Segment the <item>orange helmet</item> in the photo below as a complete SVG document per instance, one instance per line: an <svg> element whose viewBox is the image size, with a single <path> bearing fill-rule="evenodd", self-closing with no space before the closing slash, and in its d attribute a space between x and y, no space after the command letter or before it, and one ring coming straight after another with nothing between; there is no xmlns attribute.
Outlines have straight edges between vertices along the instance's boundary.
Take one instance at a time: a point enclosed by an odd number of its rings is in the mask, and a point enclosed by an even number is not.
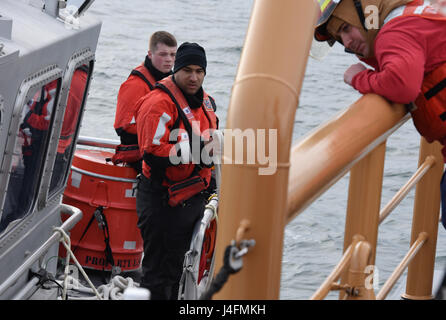
<svg viewBox="0 0 446 320"><path fill-rule="evenodd" d="M335 42L336 40L332 38L330 34L326 31L326 24L337 6L342 0L317 0L320 10L320 15L316 25L314 36L316 40L321 41L327 41L331 47Z"/></svg>

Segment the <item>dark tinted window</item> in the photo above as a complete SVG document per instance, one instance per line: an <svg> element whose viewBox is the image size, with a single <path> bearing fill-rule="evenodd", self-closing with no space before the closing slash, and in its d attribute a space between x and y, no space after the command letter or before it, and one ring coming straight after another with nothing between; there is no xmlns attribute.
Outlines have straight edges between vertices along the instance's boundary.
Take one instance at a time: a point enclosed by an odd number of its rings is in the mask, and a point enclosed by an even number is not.
<svg viewBox="0 0 446 320"><path fill-rule="evenodd" d="M0 232L4 230L10 222L24 217L30 213L32 206L35 201L39 182L49 139L49 132L51 132L52 115L59 90L60 79L57 79L32 92L30 100L23 106L22 111L19 129L18 129L12 156L12 164L3 212L2 212L0 224Z"/></svg>
<svg viewBox="0 0 446 320"><path fill-rule="evenodd" d="M65 177L68 171L69 160L74 149L73 144L83 104L89 71L87 66L84 65L76 70L73 75L69 91L66 110L65 110L63 122L57 150L57 153L50 185L50 195L55 190L62 186Z"/></svg>

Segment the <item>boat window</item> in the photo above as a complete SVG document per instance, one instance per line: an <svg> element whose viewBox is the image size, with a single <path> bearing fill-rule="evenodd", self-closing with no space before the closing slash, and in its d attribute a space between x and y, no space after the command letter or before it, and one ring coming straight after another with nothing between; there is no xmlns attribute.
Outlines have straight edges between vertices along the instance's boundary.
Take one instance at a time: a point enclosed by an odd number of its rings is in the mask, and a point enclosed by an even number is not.
<svg viewBox="0 0 446 320"><path fill-rule="evenodd" d="M0 133L3 126L3 121L2 123L3 117L2 119L3 113L3 107L4 101L2 96L0 94Z"/></svg>
<svg viewBox="0 0 446 320"><path fill-rule="evenodd" d="M49 193L52 194L64 184L65 177L68 173L68 167L70 163L71 156L74 149L74 143L80 118L82 108L86 99L86 92L89 75L89 67L86 65L82 65L81 67L77 68L73 74L68 95L67 104L65 111L58 145L56 158L51 179Z"/></svg>
<svg viewBox="0 0 446 320"><path fill-rule="evenodd" d="M60 88L61 79L57 79L42 86L32 90L28 96L28 101L23 105L20 117L20 123L12 152L12 163L3 211L1 216L0 225L0 233L4 230L10 222L21 219L29 214L37 196L37 191L49 139L49 133L51 132L52 116L55 105Z"/></svg>

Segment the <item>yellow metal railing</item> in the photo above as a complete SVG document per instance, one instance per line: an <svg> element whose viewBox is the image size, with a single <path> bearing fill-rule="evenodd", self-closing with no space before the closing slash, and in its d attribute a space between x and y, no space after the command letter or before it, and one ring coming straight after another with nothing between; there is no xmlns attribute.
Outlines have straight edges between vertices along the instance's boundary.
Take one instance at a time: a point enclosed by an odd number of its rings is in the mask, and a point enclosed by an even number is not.
<svg viewBox="0 0 446 320"><path fill-rule="evenodd" d="M344 254L340 261L318 290L310 298L316 300L325 298L331 290L340 290L340 299L375 299L373 288L365 288L367 283L363 280L367 274L365 268L352 271L353 257L353 250L360 242L369 245L371 252L370 256L360 258L355 263L364 266L373 265L376 253L376 242L378 231L378 226L402 200L413 187L417 186L413 220L411 245L408 252L376 296L378 300L384 300L405 269L409 267L406 292L403 296L409 299L431 299L433 272L437 234L440 197L439 183L443 169L443 164L439 143L428 144L422 137L421 142L419 168L403 187L396 194L383 209L379 211L382 183L382 174L384 161L385 143L382 143L356 163L351 170L344 247ZM341 178L337 175L335 179ZM340 283L335 283L340 279Z"/></svg>
<svg viewBox="0 0 446 320"><path fill-rule="evenodd" d="M408 193L420 180L435 163L435 157L429 155L424 162L407 182L394 196L388 203L380 212L379 221L380 223L385 220L392 211L404 198Z"/></svg>
<svg viewBox="0 0 446 320"><path fill-rule="evenodd" d="M352 256L352 248L360 241L366 239L361 235L355 235L352 242L345 251L343 256L338 264L317 291L309 299L316 300L324 299L331 290L339 290L348 292L349 289L352 290L351 284L340 284L336 283L340 278L342 274L347 272ZM441 157L436 159L434 155L429 155L413 175L407 182L395 195L380 212L379 217L380 224L404 198L413 187L434 167L436 162L440 161L440 166L436 167L442 167ZM416 238L415 242L413 242L408 252L396 269L385 283L380 291L376 296L377 300L384 300L394 285L428 239L429 235L425 232L420 232ZM435 226L439 220L433 214L431 223ZM424 278L425 274L420 274L417 278ZM422 139L422 144L426 143ZM349 293L355 293L351 291ZM414 295L412 298L416 298ZM437 169L437 174L439 173Z"/></svg>
<svg viewBox="0 0 446 320"><path fill-rule="evenodd" d="M244 259L244 268L233 276L215 297L219 299L278 299L280 292L280 279L283 242L286 214L290 151L296 109L311 45L311 40L317 18L317 3L313 0L281 0L279 6L276 0L256 0L253 5L252 15L249 25L232 92L227 116L226 129L255 130L277 130L277 171L271 175L258 175L258 168L265 166L256 158L256 163L230 164L223 163L219 213L219 230L217 234L216 259L216 271L221 267L225 248L233 239L242 220L249 221L250 227L245 236L256 241L256 246ZM231 163L236 163L235 159L231 158ZM225 133L225 144L228 137Z"/></svg>
<svg viewBox="0 0 446 320"><path fill-rule="evenodd" d="M420 151L420 169L384 209L380 209L386 139L410 117L404 105L392 104L378 95L370 94L365 95L339 115L318 128L290 150L295 116L316 20L319 12L315 0L283 0L279 7L274 0L256 0L253 11L231 97L227 118L226 129L277 129L277 173L267 176L258 174L258 168L263 165L257 159L255 164L222 165L222 176L219 232L217 236L217 269L221 266L224 248L232 241L242 220L251 225L245 236L256 240L256 246L244 259L244 266L240 272L234 275L217 295L217 299L278 299L279 291L284 228L287 224L350 170L350 181L344 243L344 255L335 269L312 298L321 299L332 289L340 290L340 299L375 299L374 291L364 284L366 280L365 268L375 263L377 237L379 224L416 183L416 190L410 251L376 298L382 299L387 295L388 288L408 265L408 275L405 299L427 299L431 298L440 198L439 186L443 165L439 144L428 144L422 139Z"/></svg>
<svg viewBox="0 0 446 320"><path fill-rule="evenodd" d="M404 258L389 278L386 282L381 290L376 297L377 300L383 300L391 290L393 286L402 274L407 267L411 260L414 258L428 238L428 234L424 232L420 233L416 241L412 245L410 249Z"/></svg>
<svg viewBox="0 0 446 320"><path fill-rule="evenodd" d="M347 249L338 264L333 270L332 272L326 279L320 287L313 295L310 299L313 300L320 300L325 298L331 290L337 289L337 285L336 283L340 278L342 273L346 271L350 263L352 256L353 248L356 243L364 239L362 236L356 236L353 242Z"/></svg>

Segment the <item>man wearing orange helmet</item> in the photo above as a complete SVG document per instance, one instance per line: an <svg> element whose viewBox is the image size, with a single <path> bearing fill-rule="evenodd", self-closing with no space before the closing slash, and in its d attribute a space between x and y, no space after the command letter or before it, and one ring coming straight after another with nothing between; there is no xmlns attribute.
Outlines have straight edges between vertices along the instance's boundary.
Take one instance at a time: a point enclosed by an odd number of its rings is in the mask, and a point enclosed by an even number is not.
<svg viewBox="0 0 446 320"><path fill-rule="evenodd" d="M421 0L318 0L321 10L321 15L315 30L315 39L321 41L327 41L331 46L336 41L340 42L347 52L355 54L360 60L374 68L370 69L359 63L351 66L344 72L344 81L363 94L372 93L380 95L393 102L410 105L410 110L414 124L420 134L429 142L438 141L444 146L446 146L446 17L433 7ZM442 222L446 228L446 180L443 175L441 184L442 194ZM446 161L446 147L443 147L442 151Z"/></svg>

